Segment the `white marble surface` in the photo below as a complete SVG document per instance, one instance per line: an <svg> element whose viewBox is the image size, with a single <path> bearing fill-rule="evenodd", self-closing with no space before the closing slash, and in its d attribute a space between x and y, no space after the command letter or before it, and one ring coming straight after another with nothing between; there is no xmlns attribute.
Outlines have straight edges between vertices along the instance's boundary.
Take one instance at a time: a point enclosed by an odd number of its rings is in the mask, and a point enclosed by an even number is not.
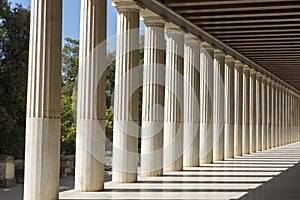
<svg viewBox="0 0 300 200"><path fill-rule="evenodd" d="M270 150L242 156L224 161L218 161L211 164L205 164L200 167L186 167L183 171L177 172L169 172L159 177L148 177L138 176L138 183L118 183L106 182L104 192L81 193L71 190L60 193L60 199L207 199L223 199L238 199L247 194L249 190L253 191L260 186L268 182L282 173L284 174L286 170L292 167L300 161L300 143L277 148Z"/></svg>

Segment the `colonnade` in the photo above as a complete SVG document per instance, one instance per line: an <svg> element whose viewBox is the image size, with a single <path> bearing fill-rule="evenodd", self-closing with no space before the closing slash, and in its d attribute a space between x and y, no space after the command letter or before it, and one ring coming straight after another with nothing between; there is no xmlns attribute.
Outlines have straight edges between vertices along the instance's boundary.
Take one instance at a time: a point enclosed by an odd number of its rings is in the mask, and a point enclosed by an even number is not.
<svg viewBox="0 0 300 200"><path fill-rule="evenodd" d="M114 0L114 5L118 11L117 37L114 108L113 163L112 182L128 183L136 182L138 173L138 139L139 133L138 120L138 106L139 102L138 91L140 76L139 70L134 70L139 64L139 19L141 15L146 25L144 55L141 143L141 174L148 176L160 176L165 172L183 170L183 167L191 167L215 161L273 148L300 141L299 94L271 79L268 75L258 71L220 50L181 29L174 24L170 24L160 17L146 9L141 8L130 0ZM24 199L32 200L43 199L57 199L59 184L60 87L61 81L60 69L61 51L61 32L62 0L32 0L27 113L26 132L25 183ZM106 38L106 0L82 0L81 12L80 61L78 80L76 161L75 190L85 192L104 190L105 104L105 71L105 48L101 48ZM165 32L167 41L165 46Z"/></svg>

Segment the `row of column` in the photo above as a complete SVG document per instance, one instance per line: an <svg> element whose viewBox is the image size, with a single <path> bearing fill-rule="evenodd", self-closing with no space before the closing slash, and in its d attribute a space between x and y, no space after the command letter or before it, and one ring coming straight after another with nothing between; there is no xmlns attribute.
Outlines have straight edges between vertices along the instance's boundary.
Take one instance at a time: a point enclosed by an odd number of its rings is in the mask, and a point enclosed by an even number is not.
<svg viewBox="0 0 300 200"><path fill-rule="evenodd" d="M272 148L296 142L300 140L299 121L299 95L208 44L202 42L196 37L184 32L174 25L167 23L159 17L147 10L142 10L142 15L146 26L143 77L143 99L141 139L141 174L148 176L161 176L164 172L181 170L185 167L199 166L199 165ZM62 0L32 0L27 112L24 199L36 200L58 199L59 173L60 110L61 58L61 28ZM78 81L76 159L75 191L98 191L104 189L105 105L105 77L106 1L82 0L81 9L80 58ZM139 70L135 70L139 63L139 19L141 9L132 1L124 1L114 0L118 13L114 108L113 165L113 182L137 182L138 166L138 138L139 134L138 119L138 96ZM167 40L165 48L165 31L167 36Z"/></svg>

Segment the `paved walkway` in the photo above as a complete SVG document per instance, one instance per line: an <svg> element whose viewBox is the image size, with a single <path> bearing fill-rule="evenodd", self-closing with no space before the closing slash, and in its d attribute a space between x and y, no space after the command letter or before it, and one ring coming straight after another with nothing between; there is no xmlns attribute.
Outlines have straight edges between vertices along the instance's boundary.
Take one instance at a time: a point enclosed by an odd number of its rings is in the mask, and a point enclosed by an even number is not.
<svg viewBox="0 0 300 200"><path fill-rule="evenodd" d="M160 177L138 177L138 183L124 184L119 184L110 182L111 178L110 172L106 172L106 176L105 191L90 193L82 193L74 191L74 177L70 177L61 179L60 186L60 199L157 199L199 199L212 200L216 199L223 200L227 199L254 200L300 200L300 143L291 145L240 157L224 161L220 161L200 167L189 168L185 168L184 171L168 173ZM7 189L0 188L0 200L21 200L23 192L23 184L16 187Z"/></svg>
<svg viewBox="0 0 300 200"><path fill-rule="evenodd" d="M213 200L217 199L221 200L230 199L281 200L300 200L300 164L298 164L300 160L300 143L278 148L253 154L217 162L199 167L185 168L184 171L168 173L160 177L138 177L138 183L124 184L120 184L109 182L105 183L105 191L90 193L81 193L73 190L60 193L60 199L156 199L200 199Z"/></svg>

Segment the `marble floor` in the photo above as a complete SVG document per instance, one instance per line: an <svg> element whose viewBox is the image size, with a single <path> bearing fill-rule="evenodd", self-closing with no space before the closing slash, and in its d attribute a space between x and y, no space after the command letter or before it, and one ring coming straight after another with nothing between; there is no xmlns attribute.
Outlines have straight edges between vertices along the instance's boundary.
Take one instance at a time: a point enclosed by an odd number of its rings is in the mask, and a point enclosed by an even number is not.
<svg viewBox="0 0 300 200"><path fill-rule="evenodd" d="M138 183L124 184L113 183L109 181L105 183L105 190L100 192L85 193L72 190L65 191L60 193L60 199L66 200L67 199L179 199L224 200L239 199L243 200L247 199L278 200L300 200L300 163L300 143L297 143L252 154L216 162L212 164L207 164L200 167L186 168L182 171L178 172L167 173L160 177L146 177L138 176Z"/></svg>

